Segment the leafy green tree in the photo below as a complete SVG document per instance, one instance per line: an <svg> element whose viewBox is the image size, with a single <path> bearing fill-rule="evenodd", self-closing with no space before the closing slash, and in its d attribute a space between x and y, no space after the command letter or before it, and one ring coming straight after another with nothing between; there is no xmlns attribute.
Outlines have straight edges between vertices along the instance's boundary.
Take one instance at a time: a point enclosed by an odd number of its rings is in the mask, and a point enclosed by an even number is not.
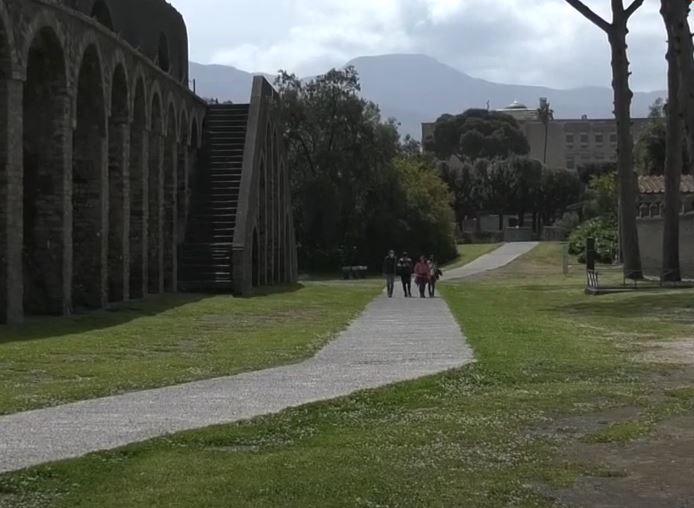
<svg viewBox="0 0 694 508"><path fill-rule="evenodd" d="M456 255L455 233L453 228L455 217L451 205L453 197L446 185L437 175L433 167L426 161L400 157L394 161L394 169L402 194L400 200L401 208L399 215L400 226L398 232L397 246L408 250L413 253L427 255L433 252L440 260L450 259Z"/></svg>
<svg viewBox="0 0 694 508"><path fill-rule="evenodd" d="M286 140L301 267L312 270L333 270L340 264L366 264L379 267L385 250L406 245L414 236L418 246L426 246L444 259L451 255L449 241L454 237L444 230L441 219L448 208L448 229L452 232L453 214L446 188L437 175L435 169L419 151L417 144L407 138L402 145L394 121L382 121L378 106L361 98L358 75L354 68L347 67L305 82L286 72L281 72L275 83L281 98L279 105ZM419 210L407 205L415 200ZM422 196L434 196L429 201Z"/></svg>
<svg viewBox="0 0 694 508"><path fill-rule="evenodd" d="M540 186L542 181L542 177L543 165L540 161L526 157L519 157L515 156L510 159L515 188L513 203L514 207L518 214L518 222L521 227L525 225L525 215L527 211L532 210L535 194Z"/></svg>
<svg viewBox="0 0 694 508"><path fill-rule="evenodd" d="M540 187L535 194L535 212L540 218L543 225L547 226L553 223L556 217L560 217L569 205L577 203L580 197L581 191L581 184L577 174L571 171L563 169L552 169L543 167L542 171Z"/></svg>
<svg viewBox="0 0 694 508"><path fill-rule="evenodd" d="M448 160L453 154L461 159L496 158L505 158L511 155L527 155L529 151L529 145L526 137L513 117L502 113L478 109L470 109L459 115L443 115L436 121L433 140L426 146L427 150L432 151L440 160Z"/></svg>

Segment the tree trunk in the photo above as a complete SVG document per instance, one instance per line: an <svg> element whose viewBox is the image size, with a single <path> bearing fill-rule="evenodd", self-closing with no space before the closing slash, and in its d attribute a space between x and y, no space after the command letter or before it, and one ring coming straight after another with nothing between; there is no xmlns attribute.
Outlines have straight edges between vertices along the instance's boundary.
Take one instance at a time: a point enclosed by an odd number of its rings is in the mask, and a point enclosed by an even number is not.
<svg viewBox="0 0 694 508"><path fill-rule="evenodd" d="M544 129L545 127L544 140L544 147L543 164L546 165L547 161L548 140L548 134L549 122L545 122Z"/></svg>
<svg viewBox="0 0 694 508"><path fill-rule="evenodd" d="M479 236L482 232L481 218L481 214L478 210L475 214L475 234Z"/></svg>
<svg viewBox="0 0 694 508"><path fill-rule="evenodd" d="M689 174L694 174L694 45L692 41L692 33L688 21L690 3L685 1L679 2L668 2L672 13L674 25L681 46L677 55L680 74L680 89L682 93L681 98L682 102L681 107L685 114L685 122L687 133L687 143Z"/></svg>
<svg viewBox="0 0 694 508"><path fill-rule="evenodd" d="M662 272L662 278L666 281L681 281L679 246L680 185L683 160L682 155L684 134L683 129L684 121L682 111L682 93L680 79L680 60L679 55L682 51L681 30L681 21L675 11L682 10L671 0L661 0L661 13L667 29L668 37L668 50L667 54L668 68L667 139L664 175L665 189Z"/></svg>
<svg viewBox="0 0 694 508"><path fill-rule="evenodd" d="M499 212L498 218L499 220L499 231L503 231L504 227L504 212Z"/></svg>
<svg viewBox="0 0 694 508"><path fill-rule="evenodd" d="M624 256L624 276L631 279L642 279L643 277L636 220L635 179L633 168L633 142L630 109L633 95L629 86L629 62L627 56L627 50L626 37L628 32L627 25L628 16L623 12L615 12L613 25L608 35L612 51L612 63L615 115L617 123L618 149L618 171L619 187L621 198L621 214L622 248Z"/></svg>

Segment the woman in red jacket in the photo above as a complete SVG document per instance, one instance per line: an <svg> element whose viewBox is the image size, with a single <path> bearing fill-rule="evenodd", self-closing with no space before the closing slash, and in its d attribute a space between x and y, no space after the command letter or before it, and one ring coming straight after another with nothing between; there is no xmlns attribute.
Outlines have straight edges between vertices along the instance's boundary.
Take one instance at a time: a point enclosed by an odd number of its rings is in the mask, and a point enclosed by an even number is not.
<svg viewBox="0 0 694 508"><path fill-rule="evenodd" d="M415 274L415 281L419 289L421 298L425 298L425 293L428 283L430 279L431 275L430 267L425 257L426 256L421 256L419 262L416 264L414 272Z"/></svg>

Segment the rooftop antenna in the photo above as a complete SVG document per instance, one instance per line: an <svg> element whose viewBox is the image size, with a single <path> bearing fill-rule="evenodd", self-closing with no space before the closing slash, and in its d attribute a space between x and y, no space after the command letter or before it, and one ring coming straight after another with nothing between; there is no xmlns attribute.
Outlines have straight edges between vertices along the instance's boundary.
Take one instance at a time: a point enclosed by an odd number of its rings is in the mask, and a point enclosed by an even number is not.
<svg viewBox="0 0 694 508"><path fill-rule="evenodd" d="M491 110L490 109L490 103L489 99L486 103L487 111Z"/></svg>

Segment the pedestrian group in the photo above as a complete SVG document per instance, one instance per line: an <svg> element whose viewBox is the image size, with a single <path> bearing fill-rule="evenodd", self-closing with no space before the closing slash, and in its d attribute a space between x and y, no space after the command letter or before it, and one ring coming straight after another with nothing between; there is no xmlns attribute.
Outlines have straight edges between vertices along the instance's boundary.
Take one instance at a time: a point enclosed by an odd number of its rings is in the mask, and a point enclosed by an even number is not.
<svg viewBox="0 0 694 508"><path fill-rule="evenodd" d="M405 297L412 297L411 289L413 276L419 291L420 297L425 299L427 291L431 298L434 298L436 289L436 283L443 273L438 266L433 255L428 257L421 255L417 264L410 258L407 252L404 252L400 258L397 257L394 250L390 250L383 263L383 273L385 277L388 295L389 297L393 296L396 275L400 276Z"/></svg>

